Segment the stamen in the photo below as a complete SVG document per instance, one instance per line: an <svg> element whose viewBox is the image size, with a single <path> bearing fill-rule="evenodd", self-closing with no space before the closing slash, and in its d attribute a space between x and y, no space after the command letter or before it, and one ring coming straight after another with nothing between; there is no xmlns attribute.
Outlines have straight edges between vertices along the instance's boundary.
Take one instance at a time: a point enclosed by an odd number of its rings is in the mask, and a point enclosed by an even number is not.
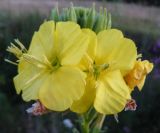
<svg viewBox="0 0 160 133"><path fill-rule="evenodd" d="M37 78L42 74L43 74L44 70L43 72L39 73L26 82L25 85L29 84L31 82Z"/></svg>
<svg viewBox="0 0 160 133"><path fill-rule="evenodd" d="M58 69L60 67L61 67L60 61L59 61L58 57L55 57L53 61L52 62L51 70L54 71Z"/></svg>
<svg viewBox="0 0 160 133"><path fill-rule="evenodd" d="M85 54L85 56L87 60L88 63L89 61L89 64L93 64L93 62L91 58L90 58L88 54Z"/></svg>
<svg viewBox="0 0 160 133"><path fill-rule="evenodd" d="M21 49L20 49L12 43L11 42L11 46L8 46L7 51L13 54L18 58L20 58L21 57L23 53Z"/></svg>
<svg viewBox="0 0 160 133"><path fill-rule="evenodd" d="M6 59L3 60L9 63L17 66L19 64L17 63L16 63L10 60Z"/></svg>
<svg viewBox="0 0 160 133"><path fill-rule="evenodd" d="M39 60L35 57L31 55L25 54L23 54L23 59L29 63L35 65L35 66L40 68L44 68L48 67L48 65Z"/></svg>
<svg viewBox="0 0 160 133"><path fill-rule="evenodd" d="M109 64L105 64L99 65L94 64L93 66L94 74L95 78L97 79L100 73L108 68L109 68Z"/></svg>
<svg viewBox="0 0 160 133"><path fill-rule="evenodd" d="M27 50L23 44L17 39L15 39L15 41L19 46L24 53L27 53Z"/></svg>
<svg viewBox="0 0 160 133"><path fill-rule="evenodd" d="M51 69L52 67L52 66L49 60L48 59L45 55L43 55L45 64L47 64L47 67L48 65Z"/></svg>
<svg viewBox="0 0 160 133"><path fill-rule="evenodd" d="M14 44L12 42L10 47L9 45L6 50L11 53L15 55L18 59L24 54L22 53L27 53L27 50L21 42L17 39L15 39L16 44L20 47L18 47Z"/></svg>
<svg viewBox="0 0 160 133"><path fill-rule="evenodd" d="M104 64L100 66L102 71L103 70L104 70L108 68L109 66L109 64Z"/></svg>
<svg viewBox="0 0 160 133"><path fill-rule="evenodd" d="M93 73L93 70L94 72L92 65L93 67L93 61L89 56L88 54L85 54L84 60L85 64L89 65L87 66L88 70L85 70L83 71L88 73L89 72Z"/></svg>
<svg viewBox="0 0 160 133"><path fill-rule="evenodd" d="M119 123L118 114L114 114L114 117L117 123Z"/></svg>
<svg viewBox="0 0 160 133"><path fill-rule="evenodd" d="M137 60L138 59L142 58L142 54L138 54L137 56Z"/></svg>
<svg viewBox="0 0 160 133"><path fill-rule="evenodd" d="M46 68L52 71L53 71L59 67L60 65L58 67L58 65L55 67L53 67L45 55L41 55L45 58L43 58L43 61L42 61L38 59L34 56L27 54L23 54L22 58L29 63L39 68L44 68L42 69Z"/></svg>
<svg viewBox="0 0 160 133"><path fill-rule="evenodd" d="M11 43L10 42L11 45L7 47L6 51L7 51L15 55L18 59L16 62L11 61L7 59L5 59L5 61L14 65L18 65L19 60L25 52L26 54L27 52L27 50L21 42L17 39L15 39L15 43L19 46L18 48L15 44Z"/></svg>

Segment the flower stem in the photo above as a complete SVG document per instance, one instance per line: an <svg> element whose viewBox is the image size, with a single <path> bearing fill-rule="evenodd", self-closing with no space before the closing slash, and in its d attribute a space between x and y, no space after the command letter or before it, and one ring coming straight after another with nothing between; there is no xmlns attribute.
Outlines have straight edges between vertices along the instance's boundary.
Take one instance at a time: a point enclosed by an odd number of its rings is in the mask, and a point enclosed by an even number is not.
<svg viewBox="0 0 160 133"><path fill-rule="evenodd" d="M98 129L101 129L102 127L106 116L101 114L100 113L97 119L96 125L94 126Z"/></svg>
<svg viewBox="0 0 160 133"><path fill-rule="evenodd" d="M82 117L81 129L83 133L90 133L89 124L88 120L87 122L87 118L84 114Z"/></svg>
<svg viewBox="0 0 160 133"><path fill-rule="evenodd" d="M81 116L80 124L81 130L82 133L100 133L101 131L101 129L103 125L103 123L105 119L105 115L99 114L99 113L94 110L96 109L91 108L89 111Z"/></svg>

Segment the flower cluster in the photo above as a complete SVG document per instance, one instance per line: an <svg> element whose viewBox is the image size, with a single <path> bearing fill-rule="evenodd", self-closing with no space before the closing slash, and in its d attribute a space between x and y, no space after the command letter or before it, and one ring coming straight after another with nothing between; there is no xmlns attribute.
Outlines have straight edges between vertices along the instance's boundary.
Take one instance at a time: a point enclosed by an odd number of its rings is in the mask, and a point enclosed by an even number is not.
<svg viewBox="0 0 160 133"><path fill-rule="evenodd" d="M144 84L147 74L151 72L153 64L146 60L142 61L138 59L139 57L135 43L131 40L124 37L121 31L117 29L108 29L104 26L103 28L94 28L100 26L101 21L97 20L100 24L94 27L92 22L92 29L88 23L93 19L85 20L85 26L81 26L78 22L64 21L54 21L52 20L44 22L40 27L38 31L34 33L30 46L28 50L16 39L16 43L20 46L18 47L13 44L6 50L15 55L18 59L16 63L18 66L18 73L14 78L14 84L18 95L22 92L22 98L26 101L36 100L40 101L28 111L39 115L47 110L58 111L64 111L68 109L77 113L85 113L93 106L97 112L105 115L112 114L116 114L120 112L125 108L125 110L135 110L136 106L135 101L131 98L131 93L134 88L137 87L141 90ZM77 21L79 21L72 12L72 7L71 9L71 18ZM94 11L92 10L87 13L89 17L93 15ZM104 19L108 24L107 20Z"/></svg>
<svg viewBox="0 0 160 133"><path fill-rule="evenodd" d="M106 12L106 9L100 8L100 12L96 12L94 6L91 8L73 7L72 4L70 8L63 9L62 13L60 14L57 8L53 9L51 15L51 20L45 21L33 35L29 49L26 49L22 43L17 38L15 41L16 44L11 43L11 46L7 47L7 51L15 55L17 59L16 62L11 61L7 59L5 60L8 62L18 66L18 73L13 79L17 94L22 94L22 98L27 102L32 100L35 101L31 108L27 109L27 113L34 115L40 115L55 111L62 111L69 110L78 114L82 114L83 115L78 115L80 127L80 131L84 133L100 133L105 116L112 114L118 123L118 116L117 114L123 110L127 111L128 110L135 111L137 106L136 102L131 95L133 90L137 87L141 91L147 75L153 70L153 64L146 60L142 60L137 52L136 44L130 39L126 38L120 30L111 28L111 19L110 14ZM75 132L79 132L70 120L70 128Z"/></svg>

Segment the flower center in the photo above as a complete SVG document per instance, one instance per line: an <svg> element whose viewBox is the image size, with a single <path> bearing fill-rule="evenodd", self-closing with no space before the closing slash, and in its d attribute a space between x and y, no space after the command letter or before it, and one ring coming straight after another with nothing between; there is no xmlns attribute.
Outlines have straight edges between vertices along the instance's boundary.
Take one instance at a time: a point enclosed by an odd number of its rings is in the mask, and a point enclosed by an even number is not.
<svg viewBox="0 0 160 133"><path fill-rule="evenodd" d="M60 66L61 68L61 65L59 59L56 57L52 62L53 71L57 70Z"/></svg>
<svg viewBox="0 0 160 133"><path fill-rule="evenodd" d="M109 66L109 64L105 63L107 64L97 65L96 65L94 61L93 68L93 72L95 79L97 79L102 71L105 71Z"/></svg>

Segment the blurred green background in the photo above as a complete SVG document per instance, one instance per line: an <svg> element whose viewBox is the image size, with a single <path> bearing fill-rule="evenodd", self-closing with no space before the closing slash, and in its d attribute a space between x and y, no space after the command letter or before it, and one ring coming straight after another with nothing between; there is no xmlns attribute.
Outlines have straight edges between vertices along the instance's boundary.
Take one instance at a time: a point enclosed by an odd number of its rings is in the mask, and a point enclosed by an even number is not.
<svg viewBox="0 0 160 133"><path fill-rule="evenodd" d="M160 0L99 0L95 1L97 9L101 6L106 7L112 14L112 28L117 28L123 31L126 37L133 39L136 43L138 50L138 52L143 54L143 59L147 59L155 63L154 71L148 76L143 90L140 93L136 88L133 94L133 98L137 100L138 107L135 112L121 112L119 115L119 124L114 120L113 116L108 116L105 121L104 128L108 129L108 133L160 133L160 62ZM8 63L4 62L4 58L12 58L12 56L5 51L7 47L16 37L28 48L32 36L35 30L38 30L39 25L46 19L48 19L49 13L51 9L57 3L53 0L45 0L47 1L39 0L17 0L13 1L9 0L1 0L0 3L0 133L68 133L71 131L62 124L63 119L72 118L73 123L74 121L75 115L71 113L50 113L43 116L37 116L37 117L28 115L25 110L32 104L32 102L28 103L23 102L20 96L16 95L12 79L16 75L17 71L16 67ZM91 0L73 0L74 5L91 6L93 1ZM63 1L59 0L59 7L69 6L70 0ZM127 57L127 50L126 55Z"/></svg>

